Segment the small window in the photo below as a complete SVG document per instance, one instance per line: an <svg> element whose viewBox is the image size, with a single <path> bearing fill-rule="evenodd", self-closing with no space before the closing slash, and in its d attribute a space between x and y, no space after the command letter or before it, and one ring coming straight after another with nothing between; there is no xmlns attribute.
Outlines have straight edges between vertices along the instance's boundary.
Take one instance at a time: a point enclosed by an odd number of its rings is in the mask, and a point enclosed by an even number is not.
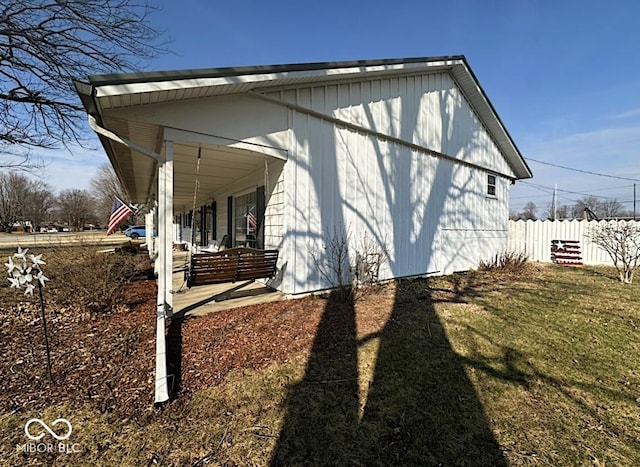
<svg viewBox="0 0 640 467"><path fill-rule="evenodd" d="M487 178L487 195L491 197L496 197L496 176L488 173Z"/></svg>

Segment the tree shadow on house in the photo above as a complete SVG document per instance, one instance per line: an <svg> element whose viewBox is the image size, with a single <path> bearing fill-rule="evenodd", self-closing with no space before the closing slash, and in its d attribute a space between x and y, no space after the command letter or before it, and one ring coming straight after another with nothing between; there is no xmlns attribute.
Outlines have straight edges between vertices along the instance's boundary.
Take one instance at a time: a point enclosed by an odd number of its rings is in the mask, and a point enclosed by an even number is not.
<svg viewBox="0 0 640 467"><path fill-rule="evenodd" d="M354 302L338 303L330 297L318 330L303 380L291 388L287 402L287 412L271 465L507 465L491 430L480 401L464 369L464 361L452 348L443 326L435 312L429 292L424 289L416 291L415 284L405 281L398 284L392 311L382 329L370 335L358 338ZM377 355L369 360L376 365L368 385L358 385L358 350L373 340L378 340Z"/></svg>

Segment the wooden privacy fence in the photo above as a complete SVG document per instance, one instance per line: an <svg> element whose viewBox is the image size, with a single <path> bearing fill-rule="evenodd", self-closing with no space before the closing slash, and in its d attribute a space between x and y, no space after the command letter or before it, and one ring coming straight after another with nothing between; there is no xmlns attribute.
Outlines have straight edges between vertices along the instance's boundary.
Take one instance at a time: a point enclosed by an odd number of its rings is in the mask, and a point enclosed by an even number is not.
<svg viewBox="0 0 640 467"><path fill-rule="evenodd" d="M563 221L519 220L517 221L509 221L508 246L509 251L526 253L531 261L550 262L559 262L558 257L566 256L566 254L558 254L558 246L565 250L575 250L576 246L579 250L579 258L574 258L571 262L598 265L614 265L607 253L588 239L586 233L600 223L630 222L640 226L640 221L593 221L579 220ZM568 244L572 248L567 248Z"/></svg>

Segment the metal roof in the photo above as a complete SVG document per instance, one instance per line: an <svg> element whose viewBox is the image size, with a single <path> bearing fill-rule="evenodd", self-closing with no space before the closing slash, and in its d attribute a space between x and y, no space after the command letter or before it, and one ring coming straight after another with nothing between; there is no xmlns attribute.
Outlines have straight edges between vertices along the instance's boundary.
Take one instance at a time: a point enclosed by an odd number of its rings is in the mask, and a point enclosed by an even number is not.
<svg viewBox="0 0 640 467"><path fill-rule="evenodd" d="M120 84L148 83L180 80L185 79L231 78L245 76L267 74L285 74L332 70L379 67L392 67L400 65L422 65L426 63L451 62L461 60L465 61L465 57L461 55L454 56L424 57L365 60L329 62L320 62L274 65L252 66L163 71L93 75L89 76L90 83L97 86Z"/></svg>

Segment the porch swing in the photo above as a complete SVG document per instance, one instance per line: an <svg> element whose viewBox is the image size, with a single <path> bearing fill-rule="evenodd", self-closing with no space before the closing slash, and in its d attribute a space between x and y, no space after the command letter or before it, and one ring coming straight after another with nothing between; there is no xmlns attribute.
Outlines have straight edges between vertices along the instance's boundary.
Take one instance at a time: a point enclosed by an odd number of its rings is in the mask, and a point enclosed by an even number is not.
<svg viewBox="0 0 640 467"><path fill-rule="evenodd" d="M257 279L268 279L274 277L277 271L277 262L280 251L273 249L269 250L245 247L236 247L214 252L193 252L189 247L188 260L189 267L185 271L187 287L224 283L229 282L234 283L240 281L253 281ZM201 146L198 151L191 223L191 244L195 244L195 235L194 222L197 196L199 189L199 178L201 154ZM268 165L265 159L265 182L268 187ZM227 244L228 235L224 235L221 246Z"/></svg>

